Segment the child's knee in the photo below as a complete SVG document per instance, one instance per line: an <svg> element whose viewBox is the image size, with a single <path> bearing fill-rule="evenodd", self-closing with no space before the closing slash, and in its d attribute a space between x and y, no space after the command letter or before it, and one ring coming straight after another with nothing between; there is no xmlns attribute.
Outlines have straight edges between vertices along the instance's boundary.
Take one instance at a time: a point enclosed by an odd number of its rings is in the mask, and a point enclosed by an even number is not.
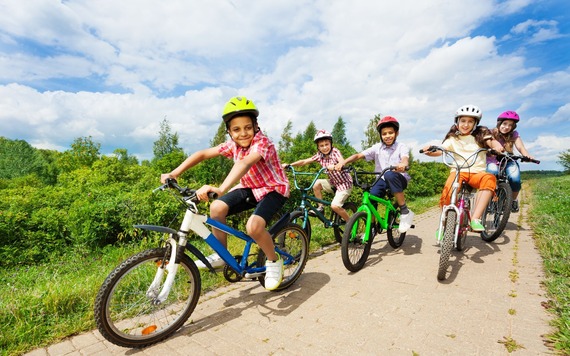
<svg viewBox="0 0 570 356"><path fill-rule="evenodd" d="M213 218L214 216L218 217L226 217L228 212L228 205L225 203L219 200L215 200L211 203L210 208L210 214Z"/></svg>

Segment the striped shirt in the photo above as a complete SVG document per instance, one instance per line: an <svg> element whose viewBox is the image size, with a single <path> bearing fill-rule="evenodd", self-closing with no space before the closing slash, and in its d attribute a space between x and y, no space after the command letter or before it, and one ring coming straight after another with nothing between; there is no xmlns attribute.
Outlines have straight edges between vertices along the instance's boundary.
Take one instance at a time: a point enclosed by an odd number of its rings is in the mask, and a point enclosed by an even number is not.
<svg viewBox="0 0 570 356"><path fill-rule="evenodd" d="M289 197L290 192L290 188L288 180L279 160L274 144L259 130L255 135L249 147L243 148L230 139L218 146L218 152L225 157L233 159L236 162L244 158L249 154L256 151L262 158L252 166L240 180L240 184L232 188L250 188L255 197L258 202L262 199L269 193L273 191L277 192L285 197Z"/></svg>
<svg viewBox="0 0 570 356"><path fill-rule="evenodd" d="M331 185L335 187L338 191L342 191L347 190L352 188L353 184L351 175L347 172L337 171L327 171ZM333 147L328 155L323 155L320 151L315 154L311 159L315 162L320 163L322 167L327 167L331 165L336 165L339 161L342 156L339 150Z"/></svg>

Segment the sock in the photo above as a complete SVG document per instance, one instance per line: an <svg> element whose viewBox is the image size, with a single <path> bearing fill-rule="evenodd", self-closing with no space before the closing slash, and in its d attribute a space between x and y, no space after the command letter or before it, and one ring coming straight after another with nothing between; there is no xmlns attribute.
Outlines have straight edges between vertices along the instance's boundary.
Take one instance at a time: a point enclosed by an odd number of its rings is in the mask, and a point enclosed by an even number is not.
<svg viewBox="0 0 570 356"><path fill-rule="evenodd" d="M409 212L409 208L408 210L407 204L403 204L400 208L401 214L408 214Z"/></svg>

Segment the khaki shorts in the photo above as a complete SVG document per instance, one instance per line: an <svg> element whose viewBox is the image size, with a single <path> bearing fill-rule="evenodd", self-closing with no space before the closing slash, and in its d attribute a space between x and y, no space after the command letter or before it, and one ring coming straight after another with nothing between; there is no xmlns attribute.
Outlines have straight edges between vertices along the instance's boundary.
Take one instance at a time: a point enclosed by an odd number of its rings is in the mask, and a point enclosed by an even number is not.
<svg viewBox="0 0 570 356"><path fill-rule="evenodd" d="M337 190L331 203L331 205L336 206L342 207L346 201L349 197L352 191L352 187L351 189L341 191ZM325 179L320 179L315 183L320 183L323 188L324 191L328 193L333 193L332 185L330 184L329 180Z"/></svg>

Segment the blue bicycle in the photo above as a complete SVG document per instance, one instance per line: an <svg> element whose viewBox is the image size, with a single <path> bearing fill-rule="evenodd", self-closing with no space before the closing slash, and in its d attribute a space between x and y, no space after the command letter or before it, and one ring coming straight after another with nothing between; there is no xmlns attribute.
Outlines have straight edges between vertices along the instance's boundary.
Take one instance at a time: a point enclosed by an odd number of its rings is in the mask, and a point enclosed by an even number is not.
<svg viewBox="0 0 570 356"><path fill-rule="evenodd" d="M244 233L212 219L208 216L199 214L197 206L199 202L195 190L180 187L174 179L168 179L165 184L155 190L165 190L172 187L173 194L185 207L185 216L178 231L167 227L148 225L135 225L135 227L165 234L166 238L161 242L161 246L138 253L124 261L110 273L101 286L95 300L94 315L99 332L109 341L123 347L144 347L167 338L183 325L195 309L201 293L201 276L195 263L187 253L193 254L207 266L211 272L215 271L205 257L188 239L188 233L192 231L204 240L226 263L223 272L224 277L232 283L243 279L258 280L264 287L265 264L266 256L251 237ZM286 214L268 230L274 241L276 252L283 258L284 270L283 280L277 290L282 290L290 286L300 277L309 256L309 240L304 230L299 226L290 222L290 214ZM245 242L242 254L234 256L211 233L210 226L239 238Z"/></svg>

